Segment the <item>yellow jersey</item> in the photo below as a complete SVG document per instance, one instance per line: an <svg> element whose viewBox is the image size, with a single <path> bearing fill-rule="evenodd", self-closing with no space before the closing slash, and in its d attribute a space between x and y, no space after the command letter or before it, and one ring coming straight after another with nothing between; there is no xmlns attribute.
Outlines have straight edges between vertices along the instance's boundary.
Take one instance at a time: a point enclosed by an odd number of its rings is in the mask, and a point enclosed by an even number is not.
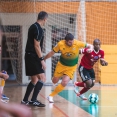
<svg viewBox="0 0 117 117"><path fill-rule="evenodd" d="M74 39L74 42L72 46L68 46L65 42L65 40L63 40L59 41L57 45L53 48L53 51L57 53L58 52L60 52L61 53L60 60L59 60L61 64L65 65L66 66L73 66L77 64L79 55L79 49L84 48L86 45L87 44L81 41L77 41L79 40Z"/></svg>

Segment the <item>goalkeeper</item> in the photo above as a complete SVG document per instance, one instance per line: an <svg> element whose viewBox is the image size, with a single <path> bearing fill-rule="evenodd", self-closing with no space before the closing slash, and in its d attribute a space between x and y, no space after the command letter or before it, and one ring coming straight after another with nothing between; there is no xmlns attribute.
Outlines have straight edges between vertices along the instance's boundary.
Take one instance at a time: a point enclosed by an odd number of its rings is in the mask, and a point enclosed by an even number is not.
<svg viewBox="0 0 117 117"><path fill-rule="evenodd" d="M54 47L52 51L51 51L45 56L44 60L45 60L53 56L55 53L60 52L61 54L60 59L56 66L53 78L52 77L52 81L55 85L59 80L61 77L62 79L62 81L54 90L47 98L50 103L54 103L53 98L56 95L63 90L64 90L65 86L67 85L69 81L73 79L74 73L76 71L78 60L79 53L79 49L87 47L88 49L89 47L88 52L90 52L91 51L92 45L84 43L84 42L79 41L73 38L75 37L70 33L69 33L65 36L65 40L63 40L59 41L57 45Z"/></svg>

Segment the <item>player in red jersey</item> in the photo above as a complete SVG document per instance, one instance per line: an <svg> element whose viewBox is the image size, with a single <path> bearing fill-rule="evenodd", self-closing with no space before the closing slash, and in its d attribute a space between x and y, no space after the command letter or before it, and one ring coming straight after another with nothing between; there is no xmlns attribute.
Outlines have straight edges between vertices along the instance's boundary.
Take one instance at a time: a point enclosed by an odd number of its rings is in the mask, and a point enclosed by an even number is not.
<svg viewBox="0 0 117 117"><path fill-rule="evenodd" d="M107 66L108 64L104 59L104 51L100 49L100 47L101 43L99 39L95 39L93 42L94 49L89 54L88 49L89 48L81 49L79 53L82 54L84 54L82 58L78 69L79 71L80 77L81 75L82 82L76 82L74 83L75 87L75 90L74 90L77 95L78 96L84 100L87 100L87 98L81 95L86 92L91 88L94 86L95 82L95 73L93 69L94 64L100 59L100 64L103 66ZM83 87L83 89L82 90L78 92L76 89L76 87Z"/></svg>

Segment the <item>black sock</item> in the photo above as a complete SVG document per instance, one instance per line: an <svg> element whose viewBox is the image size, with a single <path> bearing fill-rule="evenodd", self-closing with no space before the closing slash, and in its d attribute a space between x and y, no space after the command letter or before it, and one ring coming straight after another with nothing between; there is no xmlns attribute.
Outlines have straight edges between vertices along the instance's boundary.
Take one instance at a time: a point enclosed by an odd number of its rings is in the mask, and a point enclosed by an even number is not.
<svg viewBox="0 0 117 117"><path fill-rule="evenodd" d="M42 89L43 83L42 81L38 81L36 85L35 86L33 94L31 101L33 101L37 100L37 97L40 90Z"/></svg>
<svg viewBox="0 0 117 117"><path fill-rule="evenodd" d="M28 101L29 96L33 89L35 85L31 82L30 82L27 87L25 95L23 101Z"/></svg>

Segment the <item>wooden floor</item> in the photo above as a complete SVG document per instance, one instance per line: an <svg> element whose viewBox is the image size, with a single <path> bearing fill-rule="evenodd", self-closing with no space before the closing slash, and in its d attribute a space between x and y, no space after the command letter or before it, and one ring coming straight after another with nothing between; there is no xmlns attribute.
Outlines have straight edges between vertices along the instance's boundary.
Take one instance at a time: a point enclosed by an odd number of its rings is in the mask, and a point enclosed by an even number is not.
<svg viewBox="0 0 117 117"><path fill-rule="evenodd" d="M75 88L72 86L67 86L65 90L60 93L56 96L54 98L55 103L54 104L47 102L49 101L45 98L51 93L53 87L49 86L44 86L40 93L37 99L46 104L46 107L43 108L33 107L31 109L33 112L33 117L117 117L117 86L104 86L96 85L96 86L86 93L87 98L89 94L93 92L98 94L99 98L99 102L96 104L92 104L87 101L84 101L77 97L76 96L73 90ZM6 86L4 90L5 95L6 95L10 98L10 102L15 102L20 103L24 95L26 88L26 86Z"/></svg>

